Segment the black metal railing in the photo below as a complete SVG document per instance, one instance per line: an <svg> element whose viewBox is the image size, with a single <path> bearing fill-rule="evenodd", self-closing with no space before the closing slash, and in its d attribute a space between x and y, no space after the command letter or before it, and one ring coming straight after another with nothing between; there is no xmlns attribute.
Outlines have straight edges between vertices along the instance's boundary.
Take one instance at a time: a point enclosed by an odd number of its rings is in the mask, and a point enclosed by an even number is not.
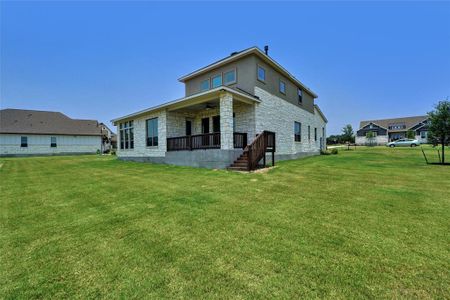
<svg viewBox="0 0 450 300"><path fill-rule="evenodd" d="M175 137L167 138L167 151L177 151L188 150L190 151L200 149L219 149L221 145L221 141L220 132L215 133L201 134L187 136ZM243 133L233 132L233 140L234 148L238 148L243 149L247 146L247 133Z"/></svg>

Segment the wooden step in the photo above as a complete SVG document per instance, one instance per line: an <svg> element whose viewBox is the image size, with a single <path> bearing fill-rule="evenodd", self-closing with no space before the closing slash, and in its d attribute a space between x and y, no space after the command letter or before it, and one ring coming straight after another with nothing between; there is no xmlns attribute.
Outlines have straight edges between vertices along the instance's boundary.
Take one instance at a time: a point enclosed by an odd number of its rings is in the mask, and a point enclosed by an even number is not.
<svg viewBox="0 0 450 300"><path fill-rule="evenodd" d="M237 171L247 171L247 169L248 168L231 166L227 168L228 170Z"/></svg>

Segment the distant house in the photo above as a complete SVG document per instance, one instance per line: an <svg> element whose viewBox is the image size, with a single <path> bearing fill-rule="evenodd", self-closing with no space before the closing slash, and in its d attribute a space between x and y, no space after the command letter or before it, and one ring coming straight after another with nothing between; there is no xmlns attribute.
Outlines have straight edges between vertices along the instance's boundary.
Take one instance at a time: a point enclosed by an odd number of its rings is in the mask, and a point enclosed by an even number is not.
<svg viewBox="0 0 450 300"><path fill-rule="evenodd" d="M102 134L102 145L101 152L103 153L111 151L112 149L116 149L117 141L116 135L106 124L102 123L99 124Z"/></svg>
<svg viewBox="0 0 450 300"><path fill-rule="evenodd" d="M0 110L0 156L50 155L55 154L82 154L95 153L102 148L102 133L101 128L96 120L84 120L72 119L65 115L59 112L12 109Z"/></svg>
<svg viewBox="0 0 450 300"><path fill-rule="evenodd" d="M416 139L423 143L427 143L428 125L428 121L427 116L417 116L413 117L408 117L388 119L360 121L360 128L357 132L356 137L356 144L363 145L371 143L379 145L383 145L391 141L394 141L402 138L406 138L409 130L413 131ZM369 132L373 132L373 140L368 139Z"/></svg>
<svg viewBox="0 0 450 300"><path fill-rule="evenodd" d="M318 155L325 145L327 119L315 102L316 94L269 56L267 47L263 53L257 46L242 51L230 53L231 55L197 70L179 79L185 86L185 97L111 120L117 127L119 140L118 155L120 159L214 168L227 168L238 170L251 170L269 153L269 158L284 159L293 159L309 155Z"/></svg>

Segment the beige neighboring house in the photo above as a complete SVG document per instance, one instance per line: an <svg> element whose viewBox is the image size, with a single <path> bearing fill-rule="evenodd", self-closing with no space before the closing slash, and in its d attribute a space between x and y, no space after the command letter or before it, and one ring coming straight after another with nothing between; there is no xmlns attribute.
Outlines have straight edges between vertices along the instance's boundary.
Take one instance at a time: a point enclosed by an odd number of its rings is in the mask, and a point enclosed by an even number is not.
<svg viewBox="0 0 450 300"><path fill-rule="evenodd" d="M117 126L118 142L118 155L120 159L212 168L254 169L258 162L263 163L265 159L292 159L309 155L317 155L325 146L326 126L327 120L315 102L317 95L268 55L266 48L264 52L256 46L230 55L184 76L179 79L185 86L185 97L111 120Z"/></svg>
<svg viewBox="0 0 450 300"><path fill-rule="evenodd" d="M117 146L116 139L116 134L105 124L100 122L99 126L101 130L102 134L102 143L101 152L104 153L109 153L111 150L116 149L116 144Z"/></svg>
<svg viewBox="0 0 450 300"><path fill-rule="evenodd" d="M29 110L13 109L4 109L0 111L0 156L17 156L40 155L73 154L88 154L95 153L102 148L102 133L97 120L84 120L72 119L65 115L59 112Z"/></svg>
<svg viewBox="0 0 450 300"><path fill-rule="evenodd" d="M407 132L410 130L414 132L415 139L419 140L422 143L428 143L428 116L415 116L413 117L407 117L387 119L360 121L360 128L356 134L356 144L361 145L371 144L384 145L392 141L407 137ZM370 141L367 137L369 132L372 132L374 137Z"/></svg>

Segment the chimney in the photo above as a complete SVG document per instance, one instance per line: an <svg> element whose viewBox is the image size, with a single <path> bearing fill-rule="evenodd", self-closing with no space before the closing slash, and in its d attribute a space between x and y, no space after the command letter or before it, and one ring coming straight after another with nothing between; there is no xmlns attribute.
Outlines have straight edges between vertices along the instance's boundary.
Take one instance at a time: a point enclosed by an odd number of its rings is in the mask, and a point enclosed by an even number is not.
<svg viewBox="0 0 450 300"><path fill-rule="evenodd" d="M269 46L267 45L264 46L264 51L267 56L268 54Z"/></svg>

